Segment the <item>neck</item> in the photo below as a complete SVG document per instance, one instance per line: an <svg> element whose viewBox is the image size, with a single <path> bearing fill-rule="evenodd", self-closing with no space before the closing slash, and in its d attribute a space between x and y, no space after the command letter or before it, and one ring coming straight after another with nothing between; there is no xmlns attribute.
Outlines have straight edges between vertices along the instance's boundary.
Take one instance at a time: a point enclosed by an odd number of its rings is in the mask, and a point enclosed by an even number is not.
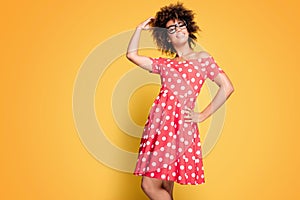
<svg viewBox="0 0 300 200"><path fill-rule="evenodd" d="M192 50L194 49L191 49L188 43L184 43L186 44L182 46L178 46L174 47L176 51L177 57L181 57L186 55L194 51Z"/></svg>

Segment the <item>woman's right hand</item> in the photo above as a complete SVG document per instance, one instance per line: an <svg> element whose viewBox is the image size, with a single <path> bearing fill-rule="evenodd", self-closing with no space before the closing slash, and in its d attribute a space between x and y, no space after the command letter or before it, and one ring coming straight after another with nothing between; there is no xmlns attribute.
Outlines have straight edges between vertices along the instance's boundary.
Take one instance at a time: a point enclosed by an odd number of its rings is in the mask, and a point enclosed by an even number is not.
<svg viewBox="0 0 300 200"><path fill-rule="evenodd" d="M141 32L142 30L146 30L150 29L150 23L154 18L155 17L150 17L145 21L138 25L129 43L126 56L130 61L144 69L149 70L147 71L152 72L152 60L147 56L142 56L138 54L139 41Z"/></svg>
<svg viewBox="0 0 300 200"><path fill-rule="evenodd" d="M153 17L151 17L149 18L137 26L138 29L147 30L151 29L150 28L150 22L154 20L156 18Z"/></svg>

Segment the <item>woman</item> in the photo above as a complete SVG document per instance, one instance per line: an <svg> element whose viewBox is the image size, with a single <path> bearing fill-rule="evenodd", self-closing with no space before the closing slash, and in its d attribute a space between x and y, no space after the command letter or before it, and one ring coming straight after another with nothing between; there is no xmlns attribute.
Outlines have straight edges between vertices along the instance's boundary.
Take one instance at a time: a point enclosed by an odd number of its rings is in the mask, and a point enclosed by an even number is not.
<svg viewBox="0 0 300 200"><path fill-rule="evenodd" d="M137 27L128 46L127 57L133 63L150 72L160 74L162 86L159 94L152 106L144 130L139 150L139 154L136 167L134 174L142 176L142 188L145 193L150 199L167 200L174 199L172 194L174 181L181 184L203 184L205 181L200 138L197 123L202 122L214 113L228 98L234 90L232 85L229 79L210 54L204 51L198 52L194 51L192 47L196 39L195 33L200 30L194 21L194 13L186 8L180 3L162 7L155 17L151 17L139 25ZM138 54L138 46L140 35L142 30L149 30L152 25L152 34L160 50L173 58L154 58L143 56ZM194 112L196 99L206 78L212 79L220 88L212 101L202 112Z"/></svg>

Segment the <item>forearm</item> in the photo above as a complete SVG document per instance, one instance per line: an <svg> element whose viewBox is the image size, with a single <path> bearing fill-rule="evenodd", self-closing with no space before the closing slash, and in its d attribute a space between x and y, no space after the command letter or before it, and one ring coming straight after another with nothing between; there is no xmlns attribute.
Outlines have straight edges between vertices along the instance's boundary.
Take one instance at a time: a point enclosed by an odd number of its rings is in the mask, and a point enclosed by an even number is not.
<svg viewBox="0 0 300 200"><path fill-rule="evenodd" d="M201 112L201 115L203 118L202 122L203 121L209 117L221 107L229 97L233 91L233 89L226 89L226 87L225 86L221 86L218 90L215 96L209 105Z"/></svg>
<svg viewBox="0 0 300 200"><path fill-rule="evenodd" d="M142 29L143 30L149 30L150 26L149 24L153 18L152 16L145 21L137 26L137 27L131 38L130 42L129 43L126 56L130 61L144 69L149 70L147 71L152 71L152 61L149 57L145 56L142 56L138 55L139 42Z"/></svg>
<svg viewBox="0 0 300 200"><path fill-rule="evenodd" d="M127 57L130 57L130 55L137 55L138 51L140 37L142 29L138 27L137 27L129 43L127 51Z"/></svg>

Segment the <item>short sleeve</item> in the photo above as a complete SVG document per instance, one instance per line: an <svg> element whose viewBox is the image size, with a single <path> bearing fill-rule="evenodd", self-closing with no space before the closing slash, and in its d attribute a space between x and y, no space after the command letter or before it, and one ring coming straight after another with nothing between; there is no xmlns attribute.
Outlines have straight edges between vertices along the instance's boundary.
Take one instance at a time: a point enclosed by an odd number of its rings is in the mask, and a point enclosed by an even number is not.
<svg viewBox="0 0 300 200"><path fill-rule="evenodd" d="M214 81L215 77L220 73L225 73L221 68L216 62L212 56L210 56L206 58L201 58L204 59L205 66L206 70L206 74L209 79L213 81Z"/></svg>
<svg viewBox="0 0 300 200"><path fill-rule="evenodd" d="M152 61L152 71L148 71L151 73L161 74L160 73L161 65L164 64L164 59L160 57L158 58L153 58L149 57Z"/></svg>

